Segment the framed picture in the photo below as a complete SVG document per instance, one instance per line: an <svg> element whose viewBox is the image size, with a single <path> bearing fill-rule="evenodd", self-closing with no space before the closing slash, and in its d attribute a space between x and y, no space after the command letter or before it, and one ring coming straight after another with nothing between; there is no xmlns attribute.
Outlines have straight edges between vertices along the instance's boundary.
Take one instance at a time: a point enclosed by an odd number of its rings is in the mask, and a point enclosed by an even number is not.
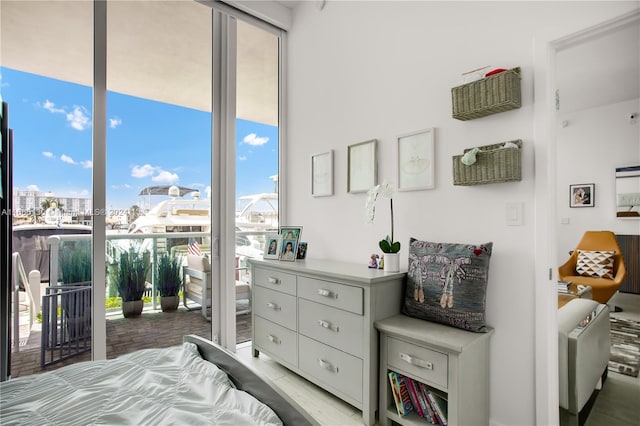
<svg viewBox="0 0 640 426"><path fill-rule="evenodd" d="M435 160L434 153L434 128L422 130L397 137L398 179L398 190L403 191L429 189L434 188L434 178L435 174L434 165Z"/></svg>
<svg viewBox="0 0 640 426"><path fill-rule="evenodd" d="M373 186L377 184L377 139L371 140L348 146L348 165L347 188L347 193L356 193L367 192Z"/></svg>
<svg viewBox="0 0 640 426"><path fill-rule="evenodd" d="M298 246L297 255L297 259L300 260L304 260L306 257L308 245L307 242L299 242Z"/></svg>
<svg viewBox="0 0 640 426"><path fill-rule="evenodd" d="M270 233L265 236L265 247L263 255L263 259L279 259L279 254L281 250L282 241L282 237L279 235L274 233Z"/></svg>
<svg viewBox="0 0 640 426"><path fill-rule="evenodd" d="M578 207L595 207L595 184L591 183L592 184L576 184L570 185L570 202L569 204L571 208Z"/></svg>
<svg viewBox="0 0 640 426"><path fill-rule="evenodd" d="M280 261L295 261L297 256L297 249L298 243L296 239L282 239L282 247L280 253Z"/></svg>
<svg viewBox="0 0 640 426"><path fill-rule="evenodd" d="M312 195L317 197L333 195L333 152L331 149L329 152L318 154L312 156L311 172L312 178L311 189Z"/></svg>
<svg viewBox="0 0 640 426"><path fill-rule="evenodd" d="M298 241L300 237L302 230L302 226L279 226L279 233L283 240L294 240Z"/></svg>

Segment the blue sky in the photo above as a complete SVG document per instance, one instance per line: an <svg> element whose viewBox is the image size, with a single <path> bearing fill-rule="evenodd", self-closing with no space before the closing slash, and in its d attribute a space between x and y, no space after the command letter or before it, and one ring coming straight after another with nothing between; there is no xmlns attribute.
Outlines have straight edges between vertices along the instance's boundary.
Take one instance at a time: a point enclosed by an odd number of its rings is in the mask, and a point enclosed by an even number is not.
<svg viewBox="0 0 640 426"><path fill-rule="evenodd" d="M61 197L91 197L92 161L92 88L21 72L2 67L0 81L2 100L9 103L10 127L14 129L14 189L52 192ZM140 202L139 192L142 188L155 185L177 185L200 189L204 198L210 183L211 131L211 118L209 113L109 92L107 99L107 208L124 209ZM274 191L274 185L270 176L277 175L278 155L278 127L238 119L236 133L237 196Z"/></svg>

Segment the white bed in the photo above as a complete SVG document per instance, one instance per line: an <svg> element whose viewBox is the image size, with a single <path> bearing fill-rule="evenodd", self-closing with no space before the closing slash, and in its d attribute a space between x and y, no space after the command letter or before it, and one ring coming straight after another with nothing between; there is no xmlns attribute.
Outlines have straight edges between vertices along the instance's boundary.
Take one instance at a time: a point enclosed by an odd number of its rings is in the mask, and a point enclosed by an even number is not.
<svg viewBox="0 0 640 426"><path fill-rule="evenodd" d="M62 424L66 425L109 424L185 424L248 425L315 424L312 418L300 407L265 379L242 363L231 353L207 340L194 336L186 336L183 345L160 349L145 349L110 360L77 363L48 372L13 379L0 383L0 421L3 425L16 424Z"/></svg>

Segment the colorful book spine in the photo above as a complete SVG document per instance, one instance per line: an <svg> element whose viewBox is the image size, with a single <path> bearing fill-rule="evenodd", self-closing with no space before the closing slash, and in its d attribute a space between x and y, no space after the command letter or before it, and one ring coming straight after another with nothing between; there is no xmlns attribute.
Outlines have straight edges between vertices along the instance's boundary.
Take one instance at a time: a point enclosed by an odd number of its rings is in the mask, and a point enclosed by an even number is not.
<svg viewBox="0 0 640 426"><path fill-rule="evenodd" d="M395 374L399 389L403 407L403 411L405 415L411 412L413 408L408 390L402 376L396 373Z"/></svg>
<svg viewBox="0 0 640 426"><path fill-rule="evenodd" d="M429 407L426 399L422 392L421 387L422 382L415 381L411 381L413 382L413 386L416 392L418 400L424 415L425 420L429 423L433 424L434 422L433 417L432 419L431 414L429 411Z"/></svg>
<svg viewBox="0 0 640 426"><path fill-rule="evenodd" d="M420 381L419 385L421 393L425 401L427 410L428 413L432 424L438 424L441 422L439 422L431 404L428 397L428 389L426 385Z"/></svg>
<svg viewBox="0 0 640 426"><path fill-rule="evenodd" d="M413 381L407 377L403 377L403 380L406 384L414 411L421 417L424 417L424 414L420 405L417 395L416 391L413 385Z"/></svg>
<svg viewBox="0 0 640 426"><path fill-rule="evenodd" d="M447 401L443 398L429 390L428 394L432 406L436 414L441 425L446 426L448 425L447 418Z"/></svg>
<svg viewBox="0 0 640 426"><path fill-rule="evenodd" d="M397 411L399 416L406 416L410 411L410 406L408 410L404 405L400 393L400 387L398 381L398 374L392 371L388 374L394 399Z"/></svg>

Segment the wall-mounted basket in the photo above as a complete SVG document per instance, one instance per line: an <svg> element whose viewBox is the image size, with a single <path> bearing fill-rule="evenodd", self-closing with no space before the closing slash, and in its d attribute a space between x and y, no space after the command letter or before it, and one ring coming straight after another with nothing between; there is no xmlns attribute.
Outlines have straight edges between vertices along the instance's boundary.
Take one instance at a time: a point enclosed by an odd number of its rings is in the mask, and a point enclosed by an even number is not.
<svg viewBox="0 0 640 426"><path fill-rule="evenodd" d="M464 121L514 109L521 107L520 67L518 67L466 84L451 89L452 93L452 117Z"/></svg>
<svg viewBox="0 0 640 426"><path fill-rule="evenodd" d="M454 185L473 185L517 181L521 181L521 162L522 140L509 141L519 147L517 148L504 148L505 143L482 146L478 147L480 150L476 155L476 163L469 165L463 164L461 160L464 155L457 155L453 157L453 177ZM465 149L465 153L474 148L469 149Z"/></svg>

